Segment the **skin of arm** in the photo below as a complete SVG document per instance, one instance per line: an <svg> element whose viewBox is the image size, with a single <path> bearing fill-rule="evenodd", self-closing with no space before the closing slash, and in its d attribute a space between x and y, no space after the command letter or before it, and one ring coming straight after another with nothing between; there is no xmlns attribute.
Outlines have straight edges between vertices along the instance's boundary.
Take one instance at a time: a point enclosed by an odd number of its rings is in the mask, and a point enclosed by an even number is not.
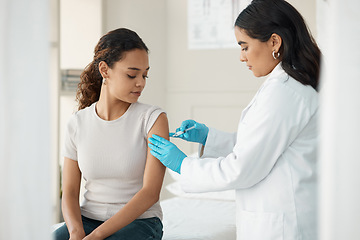
<svg viewBox="0 0 360 240"><path fill-rule="evenodd" d="M123 208L112 217L103 223L90 234L83 239L85 240L98 240L103 239L113 234L133 221L158 201L166 169L161 162L150 154L150 148L148 148L147 153L146 165L145 168L143 182L143 186ZM167 139L169 139L169 133L168 120L166 114L161 113L148 134L148 138L155 134Z"/></svg>
<svg viewBox="0 0 360 240"><path fill-rule="evenodd" d="M70 240L76 240L85 238L85 233L83 227L81 216L79 201L79 197L81 180L81 173L78 164L78 162L71 159L65 157L64 161L63 174L63 180L62 187L63 185L62 206L63 216L69 231L70 235Z"/></svg>

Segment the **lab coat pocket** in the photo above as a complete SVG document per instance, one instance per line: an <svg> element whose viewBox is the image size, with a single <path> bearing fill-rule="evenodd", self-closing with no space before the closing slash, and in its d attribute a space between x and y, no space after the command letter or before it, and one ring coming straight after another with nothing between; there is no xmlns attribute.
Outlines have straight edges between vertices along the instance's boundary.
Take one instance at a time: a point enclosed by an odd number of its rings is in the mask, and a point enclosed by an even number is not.
<svg viewBox="0 0 360 240"><path fill-rule="evenodd" d="M237 221L238 231L237 236L238 234L238 239L245 240L283 240L284 228L283 213L256 212L241 211L241 213L238 217Z"/></svg>

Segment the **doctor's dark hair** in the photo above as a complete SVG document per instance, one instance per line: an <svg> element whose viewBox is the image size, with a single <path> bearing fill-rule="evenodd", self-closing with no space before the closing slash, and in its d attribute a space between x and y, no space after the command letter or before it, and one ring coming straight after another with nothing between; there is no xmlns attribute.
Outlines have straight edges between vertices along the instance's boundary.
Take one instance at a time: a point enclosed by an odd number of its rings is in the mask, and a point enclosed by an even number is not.
<svg viewBox="0 0 360 240"><path fill-rule="evenodd" d="M282 44L279 50L282 62L283 69L293 78L305 85L310 85L316 90L318 90L320 70L320 62L321 52L310 32L302 16L294 7L284 0L254 0L240 13L234 25L245 31L249 37L260 40L262 42L268 41L273 33L278 34L282 39Z"/></svg>
<svg viewBox="0 0 360 240"><path fill-rule="evenodd" d="M93 61L86 66L80 77L80 82L77 90L76 99L79 103L79 110L87 107L99 100L102 83L102 77L99 71L99 62L104 61L111 69L117 61L121 60L126 52L136 49L144 50L148 53L148 48L136 32L125 28L120 28L109 32L101 37L94 50L94 54Z"/></svg>

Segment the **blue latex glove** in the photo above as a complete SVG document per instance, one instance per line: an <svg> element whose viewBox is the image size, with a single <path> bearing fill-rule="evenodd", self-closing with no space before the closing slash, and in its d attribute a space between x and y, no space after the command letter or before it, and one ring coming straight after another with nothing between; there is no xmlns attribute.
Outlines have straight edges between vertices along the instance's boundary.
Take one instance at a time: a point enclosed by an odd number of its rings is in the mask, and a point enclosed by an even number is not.
<svg viewBox="0 0 360 240"><path fill-rule="evenodd" d="M161 161L163 165L176 172L180 174L181 165L183 161L184 158L187 157L176 145L165 139L156 135L151 135L153 136L149 139L150 143L148 145L151 149L150 153L155 157Z"/></svg>
<svg viewBox="0 0 360 240"><path fill-rule="evenodd" d="M170 133L169 136L172 137L176 137L191 142L196 142L205 145L207 138L209 130L209 129L205 124L199 123L193 120L187 120L183 121L180 127L176 129L176 132L183 131L188 128L195 126L195 128L188 131L178 136L172 136L176 133Z"/></svg>

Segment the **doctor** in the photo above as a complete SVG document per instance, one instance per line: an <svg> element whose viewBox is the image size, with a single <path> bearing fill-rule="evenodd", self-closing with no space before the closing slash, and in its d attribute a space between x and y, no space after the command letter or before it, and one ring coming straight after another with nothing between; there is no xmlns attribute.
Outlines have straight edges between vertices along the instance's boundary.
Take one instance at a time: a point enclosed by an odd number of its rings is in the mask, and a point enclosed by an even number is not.
<svg viewBox="0 0 360 240"><path fill-rule="evenodd" d="M320 57L321 53L310 33L302 17L297 10L284 0L255 0L238 15L235 25L235 36L241 48L240 60L246 64L256 77L268 76L248 106L243 110L238 127L237 134L224 133L192 120L185 120L176 131L182 131L194 125L195 128L177 136L187 141L201 143L199 157L188 157L172 143L154 134L150 140L151 154L158 158L167 167L181 174L181 184L184 191L194 192L218 191L236 189L237 215L237 239L252 240L311 240L317 238L316 215L317 169L317 148L318 88Z"/></svg>

